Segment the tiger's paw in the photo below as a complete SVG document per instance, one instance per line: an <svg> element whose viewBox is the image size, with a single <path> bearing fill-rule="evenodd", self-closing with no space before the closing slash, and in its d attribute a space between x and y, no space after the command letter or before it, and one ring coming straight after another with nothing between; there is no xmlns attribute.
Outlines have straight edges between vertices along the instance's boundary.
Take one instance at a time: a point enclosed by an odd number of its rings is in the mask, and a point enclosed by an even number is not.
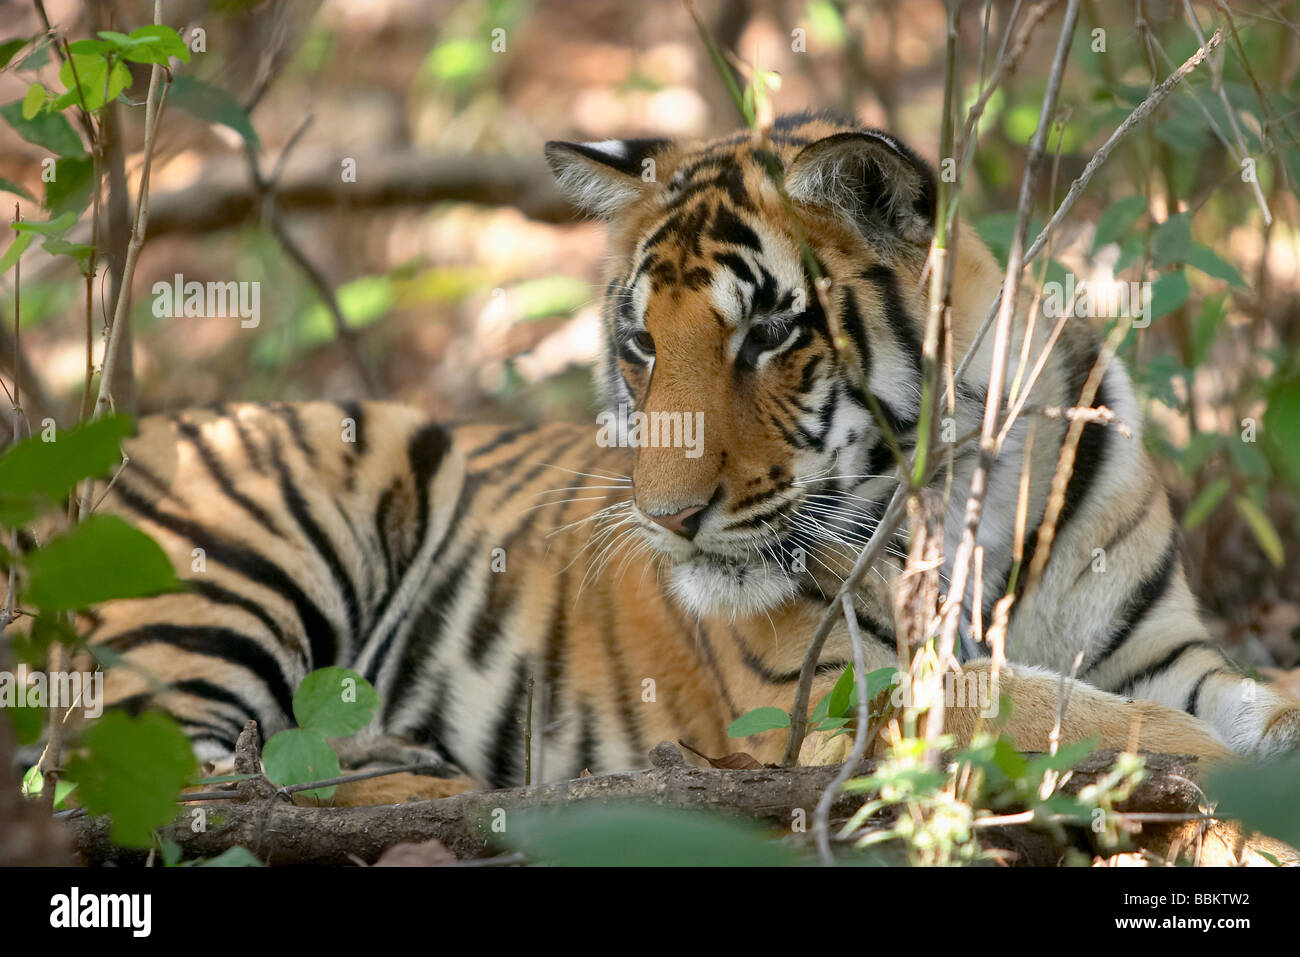
<svg viewBox="0 0 1300 957"><path fill-rule="evenodd" d="M1294 753L1300 753L1300 703L1287 702L1275 709L1266 721L1263 732L1254 752L1259 756L1270 756Z"/></svg>

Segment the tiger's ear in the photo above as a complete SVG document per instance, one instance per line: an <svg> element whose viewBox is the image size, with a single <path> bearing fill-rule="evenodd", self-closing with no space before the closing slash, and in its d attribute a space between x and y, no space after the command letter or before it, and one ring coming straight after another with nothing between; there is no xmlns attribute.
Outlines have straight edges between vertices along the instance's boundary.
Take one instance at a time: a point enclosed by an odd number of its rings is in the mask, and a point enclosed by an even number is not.
<svg viewBox="0 0 1300 957"><path fill-rule="evenodd" d="M874 131L838 133L809 144L796 156L784 173L786 189L793 200L832 209L849 220L872 239L900 239L920 246L928 243L934 228L937 185L933 170L911 150L885 134Z"/></svg>
<svg viewBox="0 0 1300 957"><path fill-rule="evenodd" d="M578 208L601 219L610 220L621 208L638 198L656 182L653 156L671 143L665 139L626 139L584 143L551 141L545 144L545 156L560 189Z"/></svg>

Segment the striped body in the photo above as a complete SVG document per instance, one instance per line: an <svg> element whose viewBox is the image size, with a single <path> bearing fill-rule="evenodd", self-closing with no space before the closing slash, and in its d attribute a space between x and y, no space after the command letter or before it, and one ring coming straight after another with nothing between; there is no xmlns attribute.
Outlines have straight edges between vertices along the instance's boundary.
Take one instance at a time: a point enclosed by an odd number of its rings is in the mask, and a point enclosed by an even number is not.
<svg viewBox="0 0 1300 957"><path fill-rule="evenodd" d="M257 717L267 734L287 725L289 694L304 673L327 664L351 665L375 682L384 705L369 740L420 750L480 782L503 786L523 778L523 714L531 680L534 765L547 780L591 770L644 766L649 746L678 738L706 754L744 749L771 761L784 744L779 731L729 743L724 729L736 716L759 706L789 708L806 641L893 493L892 457L862 381L906 452L916 446L926 299L925 262L933 216L933 175L917 157L886 135L808 116L780 120L761 150L744 134L702 145L647 141L547 145L561 187L612 225L600 386L607 411L701 422L699 441L637 442L609 449L601 425L444 429L401 407L381 404L244 407L145 420L106 503L159 538L194 591L102 607L90 635L171 686L155 700L185 723L204 757L227 756L246 717ZM1084 427L1040 590L1013 606L1006 649L1017 670L1012 736L1022 748L1042 748L1055 715L1056 675L1083 653L1065 736L1102 731L1104 744L1124 746L1136 717L1149 747L1206 754L1294 749L1300 740L1300 705L1237 675L1210 643L1189 592L1167 499L1142 448L1139 410L1128 375L1117 361L1108 367L1095 397L1131 428L1131 437L1099 423ZM1016 502L1027 457L1029 531L1039 527L1067 425L1032 410L1076 406L1099 347L1084 320L1070 320L1033 380L1026 407L991 468L981 529L983 595L968 600L961 650L978 659L969 608L979 607L985 625L1012 578ZM1001 282L997 265L970 229L962 229L955 266L953 354L964 355ZM909 543L901 532L865 584L857 606L872 668L897 663L889 584ZM960 536L977 450L966 442L934 483L951 489L943 523L945 584ZM994 347L989 337L956 390L953 436L978 429ZM1009 351L1028 376L1053 331L1045 320L1028 329L1022 310ZM824 647L814 701L852 656L842 625ZM140 675L119 667L109 676L110 697L142 705L149 687ZM832 284L824 306L800 251L801 234ZM780 167L799 226L796 230L768 175ZM203 548L207 570L194 571L194 548Z"/></svg>

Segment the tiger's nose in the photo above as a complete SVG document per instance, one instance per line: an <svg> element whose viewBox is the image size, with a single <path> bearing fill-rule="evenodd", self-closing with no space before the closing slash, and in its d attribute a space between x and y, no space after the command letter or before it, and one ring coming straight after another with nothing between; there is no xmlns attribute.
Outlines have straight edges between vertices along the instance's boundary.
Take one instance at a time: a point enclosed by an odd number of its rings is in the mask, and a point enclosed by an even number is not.
<svg viewBox="0 0 1300 957"><path fill-rule="evenodd" d="M689 540L693 539L698 531L706 505L697 505L689 507L670 515L648 515L651 520L662 527Z"/></svg>

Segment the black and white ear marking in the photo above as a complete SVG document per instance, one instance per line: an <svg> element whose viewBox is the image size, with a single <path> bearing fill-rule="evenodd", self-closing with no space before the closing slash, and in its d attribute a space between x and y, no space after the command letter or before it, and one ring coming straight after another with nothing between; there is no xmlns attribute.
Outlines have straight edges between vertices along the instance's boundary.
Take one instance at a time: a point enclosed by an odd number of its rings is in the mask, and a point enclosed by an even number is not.
<svg viewBox="0 0 1300 957"><path fill-rule="evenodd" d="M653 166L645 163L671 141L663 139L626 139L584 143L552 141L545 144L545 157L562 192L579 208L601 219L609 220L624 206L641 196L643 190L654 184Z"/></svg>
<svg viewBox="0 0 1300 957"><path fill-rule="evenodd" d="M916 154L891 137L876 131L837 133L806 146L785 170L785 185L790 196L797 201L830 208L845 217L873 238L902 240L919 245L929 242L934 226L937 185L934 173Z"/></svg>

